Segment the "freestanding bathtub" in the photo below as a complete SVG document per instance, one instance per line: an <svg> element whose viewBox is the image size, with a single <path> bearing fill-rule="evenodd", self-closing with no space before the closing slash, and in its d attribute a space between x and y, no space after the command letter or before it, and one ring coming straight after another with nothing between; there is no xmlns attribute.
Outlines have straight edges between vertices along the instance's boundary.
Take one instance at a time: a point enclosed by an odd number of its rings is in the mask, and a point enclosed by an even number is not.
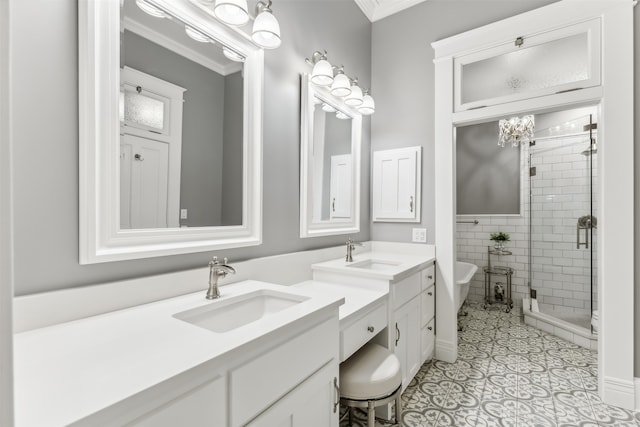
<svg viewBox="0 0 640 427"><path fill-rule="evenodd" d="M476 265L470 263L464 262L456 261L455 272L456 287L457 287L458 304L457 309L459 310L462 305L466 299L468 295L469 290L470 282L472 278L478 269Z"/></svg>

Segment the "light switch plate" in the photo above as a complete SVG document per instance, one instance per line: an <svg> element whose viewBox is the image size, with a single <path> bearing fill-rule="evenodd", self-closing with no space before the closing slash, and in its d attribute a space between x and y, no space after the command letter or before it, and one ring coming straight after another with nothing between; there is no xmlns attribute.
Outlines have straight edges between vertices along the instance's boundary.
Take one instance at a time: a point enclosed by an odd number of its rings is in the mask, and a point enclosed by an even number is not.
<svg viewBox="0 0 640 427"><path fill-rule="evenodd" d="M426 243L427 239L427 229L425 228L413 228L412 231L412 242L422 243Z"/></svg>
<svg viewBox="0 0 640 427"><path fill-rule="evenodd" d="M187 219L188 215L188 210L186 209L180 209L180 219Z"/></svg>

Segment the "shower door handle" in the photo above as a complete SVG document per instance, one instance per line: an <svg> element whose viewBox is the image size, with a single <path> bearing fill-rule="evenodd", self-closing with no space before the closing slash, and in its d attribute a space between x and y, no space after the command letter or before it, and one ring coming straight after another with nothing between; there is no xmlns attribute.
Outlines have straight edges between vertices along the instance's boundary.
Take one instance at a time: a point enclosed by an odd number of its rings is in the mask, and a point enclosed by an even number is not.
<svg viewBox="0 0 640 427"><path fill-rule="evenodd" d="M576 248L579 249L583 246L587 249L589 249L589 230L595 227L595 218L593 218L589 215L578 218L576 229ZM581 241L580 236L580 230L584 230L585 240L584 242Z"/></svg>

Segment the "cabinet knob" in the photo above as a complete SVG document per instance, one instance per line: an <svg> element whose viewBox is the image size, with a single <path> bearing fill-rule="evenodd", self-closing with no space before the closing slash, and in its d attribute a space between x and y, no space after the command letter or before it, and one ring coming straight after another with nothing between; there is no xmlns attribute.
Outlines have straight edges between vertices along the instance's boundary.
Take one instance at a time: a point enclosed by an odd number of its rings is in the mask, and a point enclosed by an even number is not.
<svg viewBox="0 0 640 427"><path fill-rule="evenodd" d="M429 292L427 293L429 296L433 296L433 292Z"/></svg>
<svg viewBox="0 0 640 427"><path fill-rule="evenodd" d="M374 327L372 326L368 326L367 328L368 332L373 333L374 331Z"/></svg>
<svg viewBox="0 0 640 427"><path fill-rule="evenodd" d="M428 277L427 275L428 279L432 280L433 279L433 275L428 275Z"/></svg>
<svg viewBox="0 0 640 427"><path fill-rule="evenodd" d="M426 328L430 331L433 330L433 327L429 326Z"/></svg>

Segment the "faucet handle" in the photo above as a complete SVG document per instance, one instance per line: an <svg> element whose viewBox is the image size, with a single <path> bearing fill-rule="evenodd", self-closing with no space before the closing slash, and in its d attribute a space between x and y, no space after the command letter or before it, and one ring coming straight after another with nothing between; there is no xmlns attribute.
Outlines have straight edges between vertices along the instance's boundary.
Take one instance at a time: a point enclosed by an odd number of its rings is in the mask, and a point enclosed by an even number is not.
<svg viewBox="0 0 640 427"><path fill-rule="evenodd" d="M226 256L223 260L223 264L228 265L228 259Z"/></svg>
<svg viewBox="0 0 640 427"><path fill-rule="evenodd" d="M220 264L219 263L218 258L217 256L213 256L213 257L209 264L211 266Z"/></svg>

